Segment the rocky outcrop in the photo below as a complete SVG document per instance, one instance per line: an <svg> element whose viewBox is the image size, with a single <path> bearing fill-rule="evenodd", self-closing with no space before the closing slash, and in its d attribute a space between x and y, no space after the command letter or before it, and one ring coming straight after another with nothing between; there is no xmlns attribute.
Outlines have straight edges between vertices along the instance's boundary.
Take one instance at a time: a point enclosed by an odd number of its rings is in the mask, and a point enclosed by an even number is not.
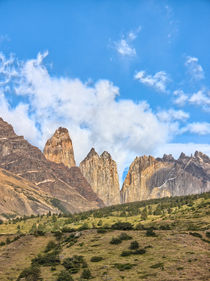
<svg viewBox="0 0 210 281"><path fill-rule="evenodd" d="M93 190L97 195L101 199L102 199L105 205L108 206L120 203L120 194L119 181L116 162L112 160L111 156L108 152L104 152L99 156L93 147L87 156L80 164L80 168L83 175L87 180L90 184Z"/></svg>
<svg viewBox="0 0 210 281"><path fill-rule="evenodd" d="M73 167L76 165L75 163L73 147L72 142L67 129L65 128L59 127L55 132L54 134L47 142L44 149L44 154L46 158L47 159L53 162L58 163L62 163L69 168Z"/></svg>
<svg viewBox="0 0 210 281"><path fill-rule="evenodd" d="M121 201L123 203L162 197L169 196L178 196L199 193L210 191L210 160L208 156L200 152L195 152L194 156L189 157L182 153L177 161L170 155L164 155L164 157L156 159L150 156L137 157L131 165L123 185L121 192Z"/></svg>
<svg viewBox="0 0 210 281"><path fill-rule="evenodd" d="M0 219L4 219L17 216L25 216L23 215L29 216L33 214L37 215L38 214L44 214L50 211L50 212L55 213L59 212L59 210L53 206L51 201L49 197L37 186L26 180L3 169L0 169Z"/></svg>
<svg viewBox="0 0 210 281"><path fill-rule="evenodd" d="M77 212L96 208L104 206L103 202L97 196L93 191L90 185L84 177L78 167L71 167L70 169L62 164L54 163L46 159L42 152L38 148L33 146L22 137L16 135L11 126L0 118L0 167L13 173L14 174L26 179L35 185L50 197L57 199L52 201L54 205L62 211Z"/></svg>

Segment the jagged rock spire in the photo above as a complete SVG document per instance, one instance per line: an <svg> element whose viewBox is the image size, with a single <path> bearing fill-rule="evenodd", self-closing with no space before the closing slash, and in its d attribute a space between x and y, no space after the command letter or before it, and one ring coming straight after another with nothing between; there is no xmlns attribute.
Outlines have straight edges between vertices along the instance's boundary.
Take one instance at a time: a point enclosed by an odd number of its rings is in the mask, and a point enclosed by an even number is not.
<svg viewBox="0 0 210 281"><path fill-rule="evenodd" d="M74 152L71 138L70 138L68 130L65 128L59 127L55 132L54 134L47 142L44 149L44 154L47 159L53 162L58 163L62 163L69 168L75 166Z"/></svg>

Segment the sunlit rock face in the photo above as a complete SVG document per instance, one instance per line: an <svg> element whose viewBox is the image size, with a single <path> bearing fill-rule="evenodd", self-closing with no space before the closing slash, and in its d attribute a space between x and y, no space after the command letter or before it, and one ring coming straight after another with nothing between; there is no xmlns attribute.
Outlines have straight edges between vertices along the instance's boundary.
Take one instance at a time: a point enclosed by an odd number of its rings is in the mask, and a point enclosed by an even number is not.
<svg viewBox="0 0 210 281"><path fill-rule="evenodd" d="M66 167L62 162L60 164L47 160L44 155L37 147L33 146L22 137L16 135L11 125L10 125L0 118L0 168L4 169L29 181L46 195L51 198L57 198L52 202L56 202L55 207L60 207L59 211L76 212L92 209L104 206L103 202L97 196L93 191L90 185L82 174L79 168L75 166L70 168ZM65 138L67 138L66 143L68 143L70 150L72 146L67 137L66 131L64 131ZM60 131L58 135L63 135ZM69 157L64 157L65 159L69 159ZM73 160L69 163L75 163Z"/></svg>
<svg viewBox="0 0 210 281"><path fill-rule="evenodd" d="M75 163L73 147L71 138L70 138L68 130L65 128L60 127L56 130L54 134L47 142L44 149L44 154L47 159L53 162L58 163L62 163L69 168L74 167Z"/></svg>
<svg viewBox="0 0 210 281"><path fill-rule="evenodd" d="M177 161L170 155L164 155L163 158L155 158L151 156L147 156L137 157L130 166L129 170L122 187L121 194L121 202L123 203L162 197L169 196L178 196L199 193L210 191L210 160L208 156L200 152L195 152L194 156L189 157L182 153Z"/></svg>
<svg viewBox="0 0 210 281"><path fill-rule="evenodd" d="M119 179L118 175L116 162L114 161L109 153L105 151L99 156L93 147L87 156L80 164L80 168L83 175L87 180L98 197L103 200L103 201L106 206L118 204L120 203L120 196Z"/></svg>

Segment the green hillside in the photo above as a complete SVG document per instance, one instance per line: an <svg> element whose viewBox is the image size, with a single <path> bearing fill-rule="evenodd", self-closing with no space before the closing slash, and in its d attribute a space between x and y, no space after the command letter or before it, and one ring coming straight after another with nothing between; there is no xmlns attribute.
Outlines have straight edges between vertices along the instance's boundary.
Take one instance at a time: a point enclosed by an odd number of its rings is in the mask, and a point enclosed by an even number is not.
<svg viewBox="0 0 210 281"><path fill-rule="evenodd" d="M85 280L89 279L96 280L175 280L208 280L209 272L209 254L208 250L210 239L210 192L205 194L170 198L157 199L114 206L73 215L69 214L53 215L49 213L47 216L29 217L11 219L0 225L0 272L1 280L41 280L46 281Z"/></svg>

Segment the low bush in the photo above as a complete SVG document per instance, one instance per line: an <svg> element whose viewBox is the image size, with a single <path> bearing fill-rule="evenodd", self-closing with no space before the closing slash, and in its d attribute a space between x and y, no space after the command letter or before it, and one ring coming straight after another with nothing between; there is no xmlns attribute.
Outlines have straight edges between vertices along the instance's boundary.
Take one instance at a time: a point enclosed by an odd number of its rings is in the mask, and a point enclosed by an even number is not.
<svg viewBox="0 0 210 281"><path fill-rule="evenodd" d="M103 234L107 232L107 230L105 229L97 229L97 233Z"/></svg>
<svg viewBox="0 0 210 281"><path fill-rule="evenodd" d="M151 237L156 237L157 236L153 229L152 228L148 228L150 229L147 229L146 234L146 236Z"/></svg>
<svg viewBox="0 0 210 281"><path fill-rule="evenodd" d="M36 257L33 259L32 260L32 264L36 264L46 266L54 266L60 264L60 259L58 255L59 251L52 251L54 252L47 253L42 255L40 254Z"/></svg>
<svg viewBox="0 0 210 281"><path fill-rule="evenodd" d="M37 281L42 280L41 275L41 271L39 267L40 266L34 265L33 265L28 268L27 268L22 271L17 279L17 281L23 280L23 277L25 280L32 281Z"/></svg>
<svg viewBox="0 0 210 281"><path fill-rule="evenodd" d="M114 224L110 227L113 229L118 230L131 230L133 229L133 225L131 223L127 222L118 222Z"/></svg>
<svg viewBox="0 0 210 281"><path fill-rule="evenodd" d="M79 271L81 267L83 268L87 267L87 265L83 257L84 256L80 256L74 255L74 256L70 258L66 258L64 259L62 264L65 268L66 269L71 273L74 274L78 272L79 272Z"/></svg>
<svg viewBox="0 0 210 281"><path fill-rule="evenodd" d="M115 239L114 236L110 242L110 244L119 244L123 241L121 239L117 237Z"/></svg>
<svg viewBox="0 0 210 281"><path fill-rule="evenodd" d="M84 279L91 279L92 277L91 273L89 269L84 269L81 275L81 278Z"/></svg>
<svg viewBox="0 0 210 281"><path fill-rule="evenodd" d="M121 233L119 237L121 240L130 240L133 238L130 236L126 233Z"/></svg>
<svg viewBox="0 0 210 281"><path fill-rule="evenodd" d="M152 268L161 268L163 271L164 267L164 264L162 263L159 263L155 264L149 267Z"/></svg>
<svg viewBox="0 0 210 281"><path fill-rule="evenodd" d="M134 255L141 255L146 253L146 250L144 249L138 249L134 251L131 253Z"/></svg>
<svg viewBox="0 0 210 281"><path fill-rule="evenodd" d="M207 238L210 238L210 231L207 231L205 234Z"/></svg>
<svg viewBox="0 0 210 281"><path fill-rule="evenodd" d="M64 270L62 270L59 274L57 280L55 281L73 281L73 279L71 275L68 271Z"/></svg>
<svg viewBox="0 0 210 281"><path fill-rule="evenodd" d="M189 234L195 237L202 238L202 235L200 233L194 232L189 232Z"/></svg>
<svg viewBox="0 0 210 281"><path fill-rule="evenodd" d="M99 256L93 256L90 261L93 262L99 262L99 261L103 260L103 258Z"/></svg>
<svg viewBox="0 0 210 281"><path fill-rule="evenodd" d="M52 241L49 241L45 249L45 252L48 252L55 248L57 246L55 242L51 240Z"/></svg>
<svg viewBox="0 0 210 281"><path fill-rule="evenodd" d="M136 241L132 241L130 244L130 245L129 249L134 250L139 248L139 243Z"/></svg>
<svg viewBox="0 0 210 281"><path fill-rule="evenodd" d="M118 263L114 264L114 267L118 269L119 271L123 271L131 269L131 268L136 265L128 263L123 264Z"/></svg>
<svg viewBox="0 0 210 281"><path fill-rule="evenodd" d="M132 251L127 250L123 250L125 251L122 251L121 256L128 256L132 255Z"/></svg>

